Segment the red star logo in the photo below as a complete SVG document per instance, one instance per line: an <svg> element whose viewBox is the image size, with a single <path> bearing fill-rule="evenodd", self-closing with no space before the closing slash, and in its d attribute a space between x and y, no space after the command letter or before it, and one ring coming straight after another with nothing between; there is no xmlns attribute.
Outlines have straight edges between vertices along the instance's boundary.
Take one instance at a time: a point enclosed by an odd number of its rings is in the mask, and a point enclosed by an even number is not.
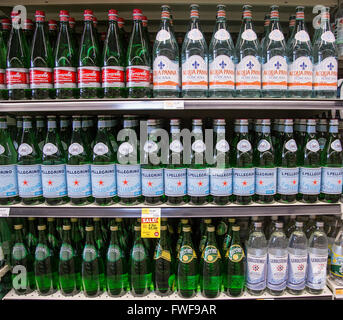
<svg viewBox="0 0 343 320"><path fill-rule="evenodd" d="M338 184L341 184L341 180L338 180Z"/></svg>
<svg viewBox="0 0 343 320"><path fill-rule="evenodd" d="M48 182L49 187L50 186L54 183L50 180Z"/></svg>
<svg viewBox="0 0 343 320"><path fill-rule="evenodd" d="M223 183L224 186L227 186L227 182L225 180Z"/></svg>
<svg viewBox="0 0 343 320"><path fill-rule="evenodd" d="M316 179L315 181L314 179L313 184L316 185L317 183Z"/></svg>
<svg viewBox="0 0 343 320"><path fill-rule="evenodd" d="M123 182L124 185L127 185L128 183L129 182L125 179Z"/></svg>
<svg viewBox="0 0 343 320"><path fill-rule="evenodd" d="M101 186L105 184L104 183L101 179L99 182L99 186L100 184Z"/></svg>
<svg viewBox="0 0 343 320"><path fill-rule="evenodd" d="M177 184L177 186L181 186L182 184L183 183L179 181Z"/></svg>
<svg viewBox="0 0 343 320"><path fill-rule="evenodd" d="M152 182L149 181L148 184L149 187L152 187Z"/></svg>
<svg viewBox="0 0 343 320"><path fill-rule="evenodd" d="M261 181L260 179L259 184L262 185L263 183L262 179Z"/></svg>
<svg viewBox="0 0 343 320"><path fill-rule="evenodd" d="M246 186L247 184L247 182L245 181L243 181L243 185Z"/></svg>
<svg viewBox="0 0 343 320"><path fill-rule="evenodd" d="M79 181L75 180L74 183L74 185L79 185Z"/></svg>
<svg viewBox="0 0 343 320"><path fill-rule="evenodd" d="M28 185L28 181L24 180L23 183L23 185L27 186Z"/></svg>
<svg viewBox="0 0 343 320"><path fill-rule="evenodd" d="M293 180L293 184L295 185L296 184L296 180Z"/></svg>
<svg viewBox="0 0 343 320"><path fill-rule="evenodd" d="M199 183L198 181L198 185L201 186L204 184L200 181Z"/></svg>

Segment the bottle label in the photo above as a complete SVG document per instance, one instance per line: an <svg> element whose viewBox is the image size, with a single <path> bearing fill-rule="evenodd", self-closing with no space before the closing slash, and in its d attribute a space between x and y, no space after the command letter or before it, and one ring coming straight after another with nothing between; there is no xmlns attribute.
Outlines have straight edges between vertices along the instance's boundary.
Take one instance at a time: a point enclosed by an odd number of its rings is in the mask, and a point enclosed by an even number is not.
<svg viewBox="0 0 343 320"><path fill-rule="evenodd" d="M220 169L210 168L210 194L213 196L228 196L232 195L232 168L222 169Z"/></svg>
<svg viewBox="0 0 343 320"><path fill-rule="evenodd" d="M274 29L274 30L270 32L268 37L269 37L270 40L276 41L280 41L284 40L284 36L282 32L278 29ZM286 69L287 71L287 68Z"/></svg>
<svg viewBox="0 0 343 320"><path fill-rule="evenodd" d="M153 65L153 86L154 90L162 90L179 91L179 64L172 61L166 56L159 56L155 58Z"/></svg>
<svg viewBox="0 0 343 320"><path fill-rule="evenodd" d="M43 196L46 198L55 198L62 197L67 195L66 171L64 163L60 165L41 165L42 182L43 190Z"/></svg>
<svg viewBox="0 0 343 320"><path fill-rule="evenodd" d="M196 259L197 257L195 252L191 246L187 245L183 245L180 249L179 254L179 260L180 262L188 264L189 263L195 258Z"/></svg>
<svg viewBox="0 0 343 320"><path fill-rule="evenodd" d="M144 147L143 148L146 153L153 153L157 151L158 150L158 146L156 142L152 141L147 141L144 145Z"/></svg>
<svg viewBox="0 0 343 320"><path fill-rule="evenodd" d="M220 252L219 251L215 246L209 245L205 247L203 251L203 256L204 262L211 264L216 262L217 260L221 258Z"/></svg>
<svg viewBox="0 0 343 320"><path fill-rule="evenodd" d="M198 29L193 29L191 30L190 30L186 36L190 39L194 41L198 41L202 39L203 39L203 35L201 31Z"/></svg>
<svg viewBox="0 0 343 320"><path fill-rule="evenodd" d="M104 154L108 153L109 149L107 145L101 142L97 143L93 148L93 152L97 155L101 156L102 155L106 155Z"/></svg>
<svg viewBox="0 0 343 320"><path fill-rule="evenodd" d="M267 287L272 290L283 291L286 287L288 272L287 268L288 266L288 255L282 256L277 256L269 253L268 258Z"/></svg>
<svg viewBox="0 0 343 320"><path fill-rule="evenodd" d="M125 88L125 74L124 67L118 66L104 66L106 67L102 67L102 86L103 88L108 87Z"/></svg>
<svg viewBox="0 0 343 320"><path fill-rule="evenodd" d="M297 90L312 90L312 83L313 71L312 73L313 68L311 58L303 56L298 58L290 64L288 74L288 89L292 91Z"/></svg>
<svg viewBox="0 0 343 320"><path fill-rule="evenodd" d="M205 143L201 140L197 140L193 142L192 146L192 150L197 153L201 153L205 151L206 149L206 147Z"/></svg>
<svg viewBox="0 0 343 320"><path fill-rule="evenodd" d="M216 149L217 151L225 153L229 151L230 149L229 143L226 140L222 139L220 140L216 143Z"/></svg>
<svg viewBox="0 0 343 320"><path fill-rule="evenodd" d="M181 197L186 195L187 191L187 169L164 169L165 192L166 197L167 196L174 197Z"/></svg>
<svg viewBox="0 0 343 320"><path fill-rule="evenodd" d="M116 167L117 176L117 180L118 196L123 198L136 197L140 196L142 194L141 187L141 170L140 165L123 165L117 164Z"/></svg>
<svg viewBox="0 0 343 320"><path fill-rule="evenodd" d="M241 37L243 37L241 38L247 41L253 41L257 40L257 36L255 32L251 29L247 29L242 33Z"/></svg>
<svg viewBox="0 0 343 320"><path fill-rule="evenodd" d="M92 245L86 244L82 255L83 261L87 262L91 262L98 258L98 254L97 249Z"/></svg>
<svg viewBox="0 0 343 320"><path fill-rule="evenodd" d="M6 71L5 69L0 69L0 89L6 89L5 81L5 77Z"/></svg>
<svg viewBox="0 0 343 320"><path fill-rule="evenodd" d="M35 254L35 259L39 261L42 261L50 257L51 255L50 249L46 245L39 243L38 243L36 247Z"/></svg>
<svg viewBox="0 0 343 320"><path fill-rule="evenodd" d="M208 90L208 71L207 64L201 56L197 55L193 55L188 58L182 65L182 90Z"/></svg>
<svg viewBox="0 0 343 320"><path fill-rule="evenodd" d="M67 243L63 243L61 246L59 257L61 261L69 261L73 259L74 255L74 251L72 245L71 245Z"/></svg>
<svg viewBox="0 0 343 320"><path fill-rule="evenodd" d="M299 192L303 194L316 195L320 193L321 181L321 168L309 168L301 167L300 170L300 179Z"/></svg>
<svg viewBox="0 0 343 320"><path fill-rule="evenodd" d="M278 178L277 191L279 194L288 195L294 195L298 193L299 177L299 168L280 168L282 167L278 168Z"/></svg>
<svg viewBox="0 0 343 320"><path fill-rule="evenodd" d="M150 71L150 67L148 66L140 66L136 65L134 66L130 66L126 67L126 85L128 88L137 87L142 87L146 88L150 87L150 82L151 78Z"/></svg>
<svg viewBox="0 0 343 320"><path fill-rule="evenodd" d="M29 73L28 69L24 68L7 68L6 71L6 81L7 89L28 89L29 87Z"/></svg>
<svg viewBox="0 0 343 320"><path fill-rule="evenodd" d="M307 149L313 152L318 152L320 150L320 146L318 141L315 139L311 139L311 140L307 142L306 146L306 150Z"/></svg>
<svg viewBox="0 0 343 320"><path fill-rule="evenodd" d="M321 39L324 41L331 43L335 42L335 37L333 33L334 32L328 31L324 32L321 36Z"/></svg>
<svg viewBox="0 0 343 320"><path fill-rule="evenodd" d="M220 41L223 41L228 40L232 37L230 37L230 33L227 30L223 29L219 29L214 35L214 38Z"/></svg>
<svg viewBox="0 0 343 320"><path fill-rule="evenodd" d="M231 262L237 263L241 261L244 257L244 252L243 248L239 245L238 244L234 244L230 246L229 250L227 250L226 257L230 259Z"/></svg>
<svg viewBox="0 0 343 320"><path fill-rule="evenodd" d="M133 146L129 143L127 142L122 143L119 147L118 152L123 155L125 156L133 152L134 150Z"/></svg>
<svg viewBox="0 0 343 320"><path fill-rule="evenodd" d="M78 76L78 88L84 88L91 87L98 88L101 86L100 83L101 74L100 73L100 67L84 66L86 67L81 67L77 68Z"/></svg>
<svg viewBox="0 0 343 320"><path fill-rule="evenodd" d="M258 144L258 147L257 148L259 152L264 152L270 150L271 146L271 144L265 139L261 139Z"/></svg>
<svg viewBox="0 0 343 320"><path fill-rule="evenodd" d="M40 165L17 165L17 174L18 180L19 196L23 198L39 197L43 194L41 178L41 170Z"/></svg>
<svg viewBox="0 0 343 320"><path fill-rule="evenodd" d="M55 67L54 70L54 87L57 88L75 88L77 87L76 82L76 68L72 67Z"/></svg>
<svg viewBox="0 0 343 320"><path fill-rule="evenodd" d="M84 152L84 150L83 146L78 143L73 143L69 146L68 150L69 154L73 155L75 156L80 154Z"/></svg>
<svg viewBox="0 0 343 320"><path fill-rule="evenodd" d="M341 255L333 251L332 250L331 259L330 273L335 276L339 278L343 278L343 255Z"/></svg>
<svg viewBox="0 0 343 320"><path fill-rule="evenodd" d="M337 91L337 85L338 67L338 63L336 57L328 57L320 62L314 65L314 78L313 82L314 90L318 91L321 90L328 90Z"/></svg>
<svg viewBox="0 0 343 320"><path fill-rule="evenodd" d="M306 286L313 289L323 289L326 285L327 268L327 264L328 256L326 255L318 255L310 252L308 258L308 270L306 282Z"/></svg>
<svg viewBox="0 0 343 320"><path fill-rule="evenodd" d="M298 150L296 142L294 139L291 139L287 141L285 145L285 147L288 151L295 152Z"/></svg>
<svg viewBox="0 0 343 320"><path fill-rule="evenodd" d="M254 194L255 190L254 191L255 183L255 168L233 168L233 193L234 195L243 196L250 196Z"/></svg>
<svg viewBox="0 0 343 320"><path fill-rule="evenodd" d="M171 254L169 250L164 250L161 246L160 244L159 244L156 249L154 256L154 260L162 259L166 261L171 262Z"/></svg>
<svg viewBox="0 0 343 320"><path fill-rule="evenodd" d="M255 173L256 178L255 193L259 195L272 195L276 194L277 171L277 169L275 168L256 168Z"/></svg>
<svg viewBox="0 0 343 320"><path fill-rule="evenodd" d="M31 89L42 88L53 88L53 70L50 68L43 68L35 67L29 69L30 75L30 87Z"/></svg>
<svg viewBox="0 0 343 320"><path fill-rule="evenodd" d="M15 165L1 165L0 168L0 179L1 183L0 190L0 198L12 197L18 195L17 171L17 169Z"/></svg>
<svg viewBox="0 0 343 320"><path fill-rule="evenodd" d="M236 66L236 90L260 90L261 86L261 65L257 58L253 56L249 55L244 57Z"/></svg>
<svg viewBox="0 0 343 320"><path fill-rule="evenodd" d="M267 261L267 254L266 254L259 256L255 256L251 254L250 255L248 251L247 258L247 281L246 285L248 289L255 290L261 290L265 289L266 285L266 281Z"/></svg>
<svg viewBox="0 0 343 320"><path fill-rule="evenodd" d="M288 72L287 74L288 68L287 63L285 58L281 56L274 56L268 61L262 65L262 86L264 90L287 90L287 80ZM279 31L278 29L273 31Z"/></svg>
<svg viewBox="0 0 343 320"><path fill-rule="evenodd" d="M174 152L177 153L181 153L183 149L183 147L182 143L178 140L173 140L170 144L169 149Z"/></svg>
<svg viewBox="0 0 343 320"><path fill-rule="evenodd" d="M166 30L163 29L159 31L156 36L156 40L162 42L162 41L166 41L170 39L171 39L171 37L170 32L169 32Z"/></svg>
<svg viewBox="0 0 343 320"><path fill-rule="evenodd" d="M90 165L66 165L67 176L68 196L71 198L83 198L91 196L92 192L91 187L91 176Z"/></svg>
<svg viewBox="0 0 343 320"><path fill-rule="evenodd" d="M116 171L115 164L110 164L106 165L91 165L92 194L94 198L107 198L115 196L117 194L116 181Z"/></svg>
<svg viewBox="0 0 343 320"><path fill-rule="evenodd" d="M188 169L187 172L187 192L189 196L197 196L195 197L205 196L209 195L209 168L205 168L207 169Z"/></svg>
<svg viewBox="0 0 343 320"><path fill-rule="evenodd" d="M43 154L47 155L49 156L54 154L58 152L58 148L53 144L52 143L48 143L44 145L43 150Z"/></svg>
<svg viewBox="0 0 343 320"><path fill-rule="evenodd" d="M307 267L307 255L296 255L289 253L288 258L288 276L287 287L294 290L302 290L305 288L305 284Z"/></svg>
<svg viewBox="0 0 343 320"><path fill-rule="evenodd" d="M28 252L24 244L25 243L15 243L12 250L12 256L14 260L19 261L25 258L28 254ZM1 258L0 260L1 262Z"/></svg>
<svg viewBox="0 0 343 320"><path fill-rule="evenodd" d="M233 61L229 56L223 55L218 55L209 65L209 89L212 90L221 89L230 90L234 90L235 67Z"/></svg>
<svg viewBox="0 0 343 320"><path fill-rule="evenodd" d="M19 155L24 156L26 156L32 153L33 152L33 148L28 144L27 143L23 143L19 146L18 151Z"/></svg>
<svg viewBox="0 0 343 320"><path fill-rule="evenodd" d="M325 167L323 167L322 170L321 192L323 193L330 194L341 194L342 192L343 170L343 168Z"/></svg>
<svg viewBox="0 0 343 320"><path fill-rule="evenodd" d="M305 30L301 30L299 31L295 34L295 38L297 41L306 42L310 41L310 38L308 34Z"/></svg>
<svg viewBox="0 0 343 320"><path fill-rule="evenodd" d="M341 142L339 139L334 140L331 144L331 148L335 151L340 152L342 151L342 147Z"/></svg>
<svg viewBox="0 0 343 320"><path fill-rule="evenodd" d="M163 173L163 169L146 169L142 168L141 170L142 178L142 192L143 196L151 197L164 195L163 194L164 190L164 183L163 179L164 177Z"/></svg>
<svg viewBox="0 0 343 320"><path fill-rule="evenodd" d="M121 250L119 246L114 244L110 244L108 248L107 255L107 261L112 263L116 262L122 258Z"/></svg>
<svg viewBox="0 0 343 320"><path fill-rule="evenodd" d="M251 148L251 144L248 140L244 139L242 140L240 140L237 145L237 149L241 152L246 152L250 151L252 147Z"/></svg>
<svg viewBox="0 0 343 320"><path fill-rule="evenodd" d="M141 244L135 244L132 250L131 256L132 256L133 261L139 262L143 261L146 257L146 254L144 246Z"/></svg>

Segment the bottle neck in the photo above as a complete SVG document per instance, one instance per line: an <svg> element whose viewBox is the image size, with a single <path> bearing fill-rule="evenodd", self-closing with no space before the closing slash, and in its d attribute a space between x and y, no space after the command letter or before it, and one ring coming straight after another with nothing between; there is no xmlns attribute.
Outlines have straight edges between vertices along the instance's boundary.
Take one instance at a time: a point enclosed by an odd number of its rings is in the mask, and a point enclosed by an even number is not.
<svg viewBox="0 0 343 320"><path fill-rule="evenodd" d="M314 125L308 125L306 131L308 134L316 134L316 126Z"/></svg>
<svg viewBox="0 0 343 320"><path fill-rule="evenodd" d="M288 134L293 133L293 126L291 125L284 125L284 131L283 132Z"/></svg>
<svg viewBox="0 0 343 320"><path fill-rule="evenodd" d="M62 233L63 233L62 238L64 240L61 240L65 243L71 243L70 230L63 230Z"/></svg>
<svg viewBox="0 0 343 320"><path fill-rule="evenodd" d="M118 231L111 231L111 235L110 242L112 244L117 244L119 242L118 239Z"/></svg>
<svg viewBox="0 0 343 320"><path fill-rule="evenodd" d="M91 245L95 244L94 243L94 231L86 231L86 244Z"/></svg>
<svg viewBox="0 0 343 320"><path fill-rule="evenodd" d="M38 242L41 243L45 244L46 242L46 237L45 230L39 230L38 235Z"/></svg>
<svg viewBox="0 0 343 320"><path fill-rule="evenodd" d="M207 230L207 243L212 244L216 244L215 232L208 232Z"/></svg>
<svg viewBox="0 0 343 320"><path fill-rule="evenodd" d="M56 120L48 120L48 125L47 123L48 127L47 126L48 130L48 131L53 132L55 132L57 128L57 125Z"/></svg>
<svg viewBox="0 0 343 320"><path fill-rule="evenodd" d="M329 133L332 134L338 134L338 126L336 125L331 125L329 128Z"/></svg>

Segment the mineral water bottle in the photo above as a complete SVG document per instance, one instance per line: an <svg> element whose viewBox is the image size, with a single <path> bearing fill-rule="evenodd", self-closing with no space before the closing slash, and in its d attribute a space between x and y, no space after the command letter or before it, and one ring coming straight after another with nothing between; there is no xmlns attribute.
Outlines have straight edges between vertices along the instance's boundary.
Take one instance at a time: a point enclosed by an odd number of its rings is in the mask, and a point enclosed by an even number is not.
<svg viewBox="0 0 343 320"><path fill-rule="evenodd" d="M338 10L335 17L336 35L336 43L338 51L338 55L339 57L343 55L343 3L341 2Z"/></svg>
<svg viewBox="0 0 343 320"><path fill-rule="evenodd" d="M247 282L246 284L248 292L253 295L262 295L266 287L267 263L267 254L268 248L267 241L263 232L261 222L255 222L253 231L250 235L247 244L247 266L246 270L247 274Z"/></svg>
<svg viewBox="0 0 343 320"><path fill-rule="evenodd" d="M289 18L289 26L287 40L287 45L288 47L288 43L291 38L295 28L296 17L295 15L291 15Z"/></svg>
<svg viewBox="0 0 343 320"><path fill-rule="evenodd" d="M296 221L296 228L291 235L289 240L288 247L288 272L287 289L291 294L298 295L302 294L305 287L305 283L307 270L308 242L305 234L302 229L303 227L303 222Z"/></svg>
<svg viewBox="0 0 343 320"><path fill-rule="evenodd" d="M270 294L278 296L283 294L286 288L287 276L288 258L288 254L287 250L288 242L287 238L283 230L283 223L278 221L275 225L275 230L272 234L268 244L268 270L267 287Z"/></svg>
<svg viewBox="0 0 343 320"><path fill-rule="evenodd" d="M269 32L270 20L270 15L268 14L266 14L264 20L264 30L261 40L261 46L259 47L263 48L265 39L268 32Z"/></svg>
<svg viewBox="0 0 343 320"><path fill-rule="evenodd" d="M337 285L343 285L343 229L341 228L337 235L334 243L332 247L331 258L331 262L330 275Z"/></svg>
<svg viewBox="0 0 343 320"><path fill-rule="evenodd" d="M324 231L324 222L319 222L319 220L316 224L316 230L314 230L309 240L309 250L308 263L308 270L306 282L306 288L309 293L314 294L321 294L326 285L328 250L328 240L326 235Z"/></svg>

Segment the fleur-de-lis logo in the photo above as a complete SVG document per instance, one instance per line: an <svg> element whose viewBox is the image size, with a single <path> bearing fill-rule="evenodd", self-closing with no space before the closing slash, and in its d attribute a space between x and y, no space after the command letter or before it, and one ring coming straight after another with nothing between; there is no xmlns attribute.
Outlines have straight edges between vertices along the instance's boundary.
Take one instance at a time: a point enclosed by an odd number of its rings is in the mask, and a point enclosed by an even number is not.
<svg viewBox="0 0 343 320"><path fill-rule="evenodd" d="M331 72L332 70L334 67L334 66L330 61L330 64L326 67L328 67Z"/></svg>
<svg viewBox="0 0 343 320"><path fill-rule="evenodd" d="M279 68L283 65L279 63L281 62L277 61L277 63L273 65L275 66L278 71L279 69Z"/></svg>
<svg viewBox="0 0 343 320"><path fill-rule="evenodd" d="M158 65L158 67L162 70L165 66L165 64L161 61Z"/></svg>
<svg viewBox="0 0 343 320"><path fill-rule="evenodd" d="M192 65L196 70L200 65L199 62L198 64L196 60Z"/></svg>
<svg viewBox="0 0 343 320"><path fill-rule="evenodd" d="M304 61L300 66L304 71L307 67L308 67L305 63Z"/></svg>
<svg viewBox="0 0 343 320"><path fill-rule="evenodd" d="M219 65L223 70L227 65L223 60Z"/></svg>
<svg viewBox="0 0 343 320"><path fill-rule="evenodd" d="M250 60L249 63L248 62L247 67L251 70L254 66L254 65Z"/></svg>

